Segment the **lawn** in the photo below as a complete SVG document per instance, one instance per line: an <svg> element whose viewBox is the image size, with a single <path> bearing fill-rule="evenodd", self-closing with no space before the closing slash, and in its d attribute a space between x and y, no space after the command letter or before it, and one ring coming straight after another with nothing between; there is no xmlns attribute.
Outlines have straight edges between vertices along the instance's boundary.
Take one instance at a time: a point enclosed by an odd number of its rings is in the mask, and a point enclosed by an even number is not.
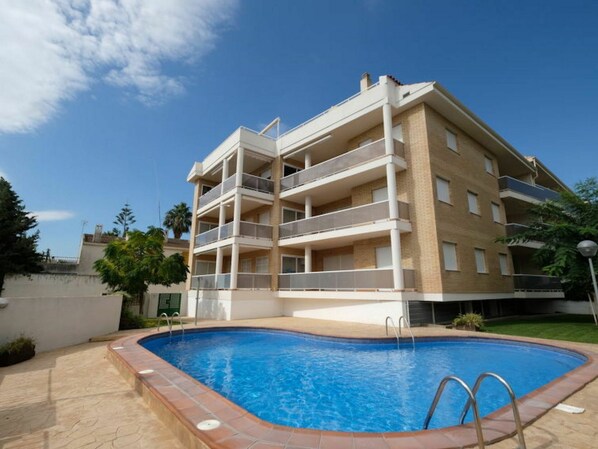
<svg viewBox="0 0 598 449"><path fill-rule="evenodd" d="M592 316L588 315L566 315L562 315L539 317L526 317L487 322L484 325L484 331L507 335L531 337L587 343L591 343L598 344L598 328L594 323Z"/></svg>

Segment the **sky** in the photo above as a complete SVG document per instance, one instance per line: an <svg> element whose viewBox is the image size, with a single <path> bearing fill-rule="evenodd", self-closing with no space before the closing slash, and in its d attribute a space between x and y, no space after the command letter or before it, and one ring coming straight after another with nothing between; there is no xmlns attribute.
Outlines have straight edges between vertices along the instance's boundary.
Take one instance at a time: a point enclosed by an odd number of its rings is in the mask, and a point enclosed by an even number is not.
<svg viewBox="0 0 598 449"><path fill-rule="evenodd" d="M77 256L82 232L91 233L97 223L109 230L123 205L129 203L136 217L135 227L159 226L166 211L179 202L193 203L193 188L185 179L194 162L202 159L240 125L258 130L279 116L283 129L295 126L359 91L360 74L368 71L374 79L389 73L405 84L436 80L522 153L536 155L569 186L598 173L598 1L357 0L0 0L0 176L6 177L29 210L37 216L41 251L49 248L54 256Z"/></svg>

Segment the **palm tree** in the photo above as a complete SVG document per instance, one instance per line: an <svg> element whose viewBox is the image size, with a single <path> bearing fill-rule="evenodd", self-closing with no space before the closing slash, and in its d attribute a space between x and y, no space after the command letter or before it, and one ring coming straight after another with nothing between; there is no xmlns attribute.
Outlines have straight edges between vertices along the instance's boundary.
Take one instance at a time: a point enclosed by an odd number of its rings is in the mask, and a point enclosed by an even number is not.
<svg viewBox="0 0 598 449"><path fill-rule="evenodd" d="M186 203L182 202L174 207L166 213L163 226L167 229L173 230L174 238L179 239L183 233L189 232L191 224L192 213Z"/></svg>

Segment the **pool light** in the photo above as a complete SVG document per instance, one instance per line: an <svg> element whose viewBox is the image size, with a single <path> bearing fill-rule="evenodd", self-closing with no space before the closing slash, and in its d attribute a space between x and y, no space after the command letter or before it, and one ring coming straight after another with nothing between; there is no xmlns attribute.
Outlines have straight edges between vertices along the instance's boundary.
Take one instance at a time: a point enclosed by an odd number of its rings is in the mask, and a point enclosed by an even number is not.
<svg viewBox="0 0 598 449"><path fill-rule="evenodd" d="M213 419L209 419L211 420L205 420L197 424L196 426L198 430L207 431L216 429L220 427L221 423L220 421Z"/></svg>
<svg viewBox="0 0 598 449"><path fill-rule="evenodd" d="M598 251L598 245L596 242L589 240L584 240L577 245L577 248L580 254L588 259L594 290L594 297L597 302L598 300L598 287L595 274L593 265L592 258L595 257ZM589 296L590 304L596 326L598 326L598 320L590 294Z"/></svg>

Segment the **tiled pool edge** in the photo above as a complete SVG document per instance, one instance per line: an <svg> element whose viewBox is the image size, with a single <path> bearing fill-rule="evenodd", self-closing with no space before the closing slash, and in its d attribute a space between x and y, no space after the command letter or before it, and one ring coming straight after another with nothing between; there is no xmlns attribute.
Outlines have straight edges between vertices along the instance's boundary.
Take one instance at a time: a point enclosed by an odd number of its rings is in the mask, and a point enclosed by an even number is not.
<svg viewBox="0 0 598 449"><path fill-rule="evenodd" d="M204 449L275 448L317 448L403 447L448 449L477 445L477 438L472 425L458 426L427 431L376 434L366 433L349 433L307 430L275 425L261 420L180 371L138 344L139 340L147 338L147 334L126 337L109 344L108 357L126 379L144 399L157 416L168 426L187 447ZM597 347L595 351L576 347L565 342L548 342L522 338L503 338L494 335L475 337L532 342L570 350L584 354L589 359L585 364L518 400L521 417L525 427L549 411L555 405L582 388L598 376ZM515 430L510 407L505 407L483 419L484 437L488 445L513 435ZM217 430L199 431L194 425L207 419L217 419L223 423ZM144 370L154 370L148 374L138 374ZM269 327L269 329L288 330ZM456 335L449 338L460 338Z"/></svg>

